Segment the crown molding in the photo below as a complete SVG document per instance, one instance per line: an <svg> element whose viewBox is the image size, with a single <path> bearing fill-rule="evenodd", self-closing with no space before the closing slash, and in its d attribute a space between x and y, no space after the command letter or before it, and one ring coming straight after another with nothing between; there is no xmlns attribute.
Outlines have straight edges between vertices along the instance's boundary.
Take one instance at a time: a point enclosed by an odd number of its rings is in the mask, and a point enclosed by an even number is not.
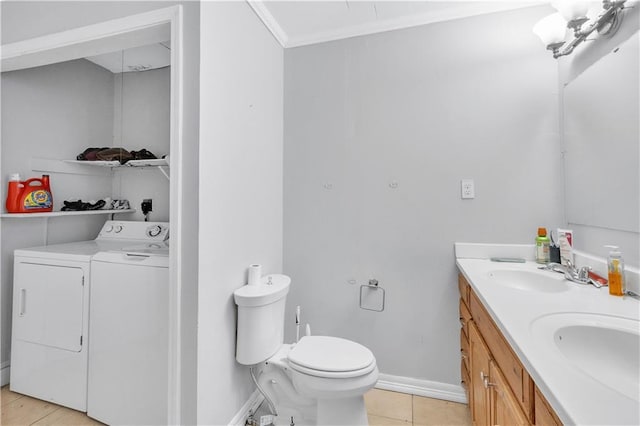
<svg viewBox="0 0 640 426"><path fill-rule="evenodd" d="M277 21L265 6L263 1L259 0L245 0L271 33L283 48L289 47L288 44L289 38Z"/></svg>
<svg viewBox="0 0 640 426"><path fill-rule="evenodd" d="M463 9L455 8L448 10L404 16L394 19L385 19L307 34L297 36L286 33L265 5L265 0L246 0L250 6L277 40L283 48L291 48L378 33L407 28L433 23L447 21L480 15L538 6L545 3L541 0L524 0L496 2L492 2L492 6L488 8L486 2L471 2Z"/></svg>

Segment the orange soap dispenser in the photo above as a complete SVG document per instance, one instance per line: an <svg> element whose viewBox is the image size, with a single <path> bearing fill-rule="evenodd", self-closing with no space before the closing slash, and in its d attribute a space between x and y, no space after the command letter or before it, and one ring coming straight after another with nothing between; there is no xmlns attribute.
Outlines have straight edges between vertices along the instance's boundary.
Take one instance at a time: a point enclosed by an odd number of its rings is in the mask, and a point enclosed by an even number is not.
<svg viewBox="0 0 640 426"><path fill-rule="evenodd" d="M626 290L623 258L618 246L606 245L604 246L611 249L608 259L608 271L609 293L616 296L621 296L625 295Z"/></svg>

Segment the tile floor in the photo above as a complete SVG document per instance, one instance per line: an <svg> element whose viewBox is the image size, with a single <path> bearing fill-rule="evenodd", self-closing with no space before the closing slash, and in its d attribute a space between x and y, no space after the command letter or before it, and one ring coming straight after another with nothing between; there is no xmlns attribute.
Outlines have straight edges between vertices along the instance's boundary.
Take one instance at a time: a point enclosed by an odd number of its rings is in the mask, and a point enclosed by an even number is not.
<svg viewBox="0 0 640 426"><path fill-rule="evenodd" d="M51 426L55 425L66 426L84 425L91 426L100 426L104 424L87 417L85 413L80 412L45 401L40 400L9 391L8 385L1 388L0 399L0 425L5 426L25 426L29 425L46 426Z"/></svg>
<svg viewBox="0 0 640 426"><path fill-rule="evenodd" d="M467 405L384 390L374 389L365 394L365 400L370 426L394 426L398 425L407 426L455 425L465 426L472 425ZM63 426L80 425L99 426L103 424L88 417L83 413L50 403L12 392L6 386L1 388L0 401L0 425L9 426L35 425L40 426L59 425Z"/></svg>
<svg viewBox="0 0 640 426"><path fill-rule="evenodd" d="M463 404L378 389L373 389L365 394L365 402L367 409L370 426L420 426L445 425L468 426L472 424L467 404Z"/></svg>

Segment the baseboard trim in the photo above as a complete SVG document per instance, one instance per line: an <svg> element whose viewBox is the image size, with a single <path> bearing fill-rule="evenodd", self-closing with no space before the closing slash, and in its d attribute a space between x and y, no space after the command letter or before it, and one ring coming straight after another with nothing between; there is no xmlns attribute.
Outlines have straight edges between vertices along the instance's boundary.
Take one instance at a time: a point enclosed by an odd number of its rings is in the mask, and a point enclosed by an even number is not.
<svg viewBox="0 0 640 426"><path fill-rule="evenodd" d="M375 387L379 389L387 390L449 401L461 403L467 403L466 395L462 386L444 383L386 374L380 374L379 379Z"/></svg>
<svg viewBox="0 0 640 426"><path fill-rule="evenodd" d="M263 395L256 389L252 394L247 401L230 421L227 426L244 426L247 418L250 412L254 412L254 414L264 399Z"/></svg>
<svg viewBox="0 0 640 426"><path fill-rule="evenodd" d="M10 379L10 365L8 361L6 361L0 364L0 386L4 386L8 384Z"/></svg>
<svg viewBox="0 0 640 426"><path fill-rule="evenodd" d="M379 379L375 386L376 388L432 398L461 403L467 403L466 395L462 386L444 383L386 374L379 374ZM227 426L244 426L249 413L256 411L264 399L263 395L256 389L246 402L229 422Z"/></svg>

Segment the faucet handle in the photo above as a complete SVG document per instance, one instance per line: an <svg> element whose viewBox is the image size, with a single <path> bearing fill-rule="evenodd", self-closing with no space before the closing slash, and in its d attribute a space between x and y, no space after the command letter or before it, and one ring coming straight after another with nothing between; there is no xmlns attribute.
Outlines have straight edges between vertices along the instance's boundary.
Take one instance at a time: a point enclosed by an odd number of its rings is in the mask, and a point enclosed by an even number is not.
<svg viewBox="0 0 640 426"><path fill-rule="evenodd" d="M575 268L571 260L571 259L564 257L561 259L561 263L563 261L567 268L571 270L575 269Z"/></svg>
<svg viewBox="0 0 640 426"><path fill-rule="evenodd" d="M587 266L584 266L580 268L578 272L578 279L580 279L582 281L588 281L589 279L589 272L591 271L591 267Z"/></svg>

